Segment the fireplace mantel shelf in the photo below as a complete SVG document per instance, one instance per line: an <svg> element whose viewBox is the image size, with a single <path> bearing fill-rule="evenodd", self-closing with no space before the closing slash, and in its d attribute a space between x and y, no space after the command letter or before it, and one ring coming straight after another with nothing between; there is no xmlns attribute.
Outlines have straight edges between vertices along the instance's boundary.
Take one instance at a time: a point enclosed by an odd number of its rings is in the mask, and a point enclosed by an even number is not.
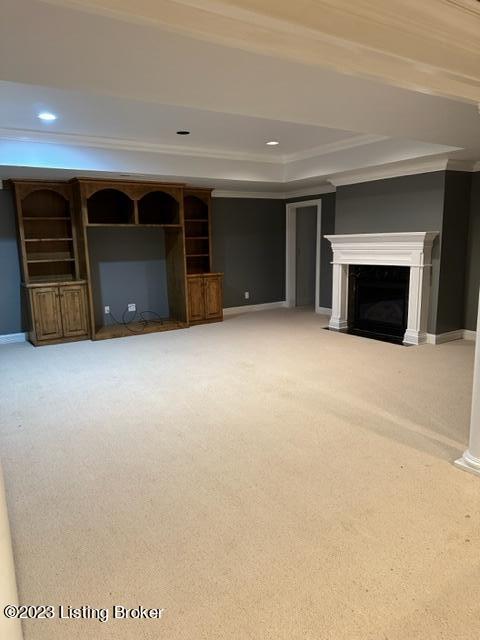
<svg viewBox="0 0 480 640"><path fill-rule="evenodd" d="M420 232L328 235L324 236L331 242L333 253L333 288L332 311L330 322L330 329L341 330L348 330L348 265L372 265L405 266L410 268L408 315L407 329L405 333L404 342L408 344L418 344L426 340L430 286L431 256L433 244L439 232Z"/></svg>

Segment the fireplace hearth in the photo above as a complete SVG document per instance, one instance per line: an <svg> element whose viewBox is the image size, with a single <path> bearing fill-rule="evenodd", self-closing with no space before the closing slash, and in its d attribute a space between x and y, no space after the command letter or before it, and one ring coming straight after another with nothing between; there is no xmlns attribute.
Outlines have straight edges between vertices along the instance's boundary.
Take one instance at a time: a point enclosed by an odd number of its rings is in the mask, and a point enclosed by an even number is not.
<svg viewBox="0 0 480 640"><path fill-rule="evenodd" d="M396 266L362 265L349 265L349 311L348 332L353 334L401 344L407 327L409 283L409 268Z"/></svg>

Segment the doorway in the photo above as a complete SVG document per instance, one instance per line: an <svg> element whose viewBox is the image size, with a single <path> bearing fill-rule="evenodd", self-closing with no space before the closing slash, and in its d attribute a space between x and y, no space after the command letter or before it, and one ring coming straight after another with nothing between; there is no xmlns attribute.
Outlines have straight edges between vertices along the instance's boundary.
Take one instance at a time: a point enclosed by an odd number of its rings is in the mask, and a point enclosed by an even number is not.
<svg viewBox="0 0 480 640"><path fill-rule="evenodd" d="M303 306L310 306L318 313L323 313L320 304L320 273L321 229L321 199L286 204L286 306L290 307Z"/></svg>
<svg viewBox="0 0 480 640"><path fill-rule="evenodd" d="M295 307L315 307L316 242L317 210L316 206L300 207L296 211L296 272Z"/></svg>

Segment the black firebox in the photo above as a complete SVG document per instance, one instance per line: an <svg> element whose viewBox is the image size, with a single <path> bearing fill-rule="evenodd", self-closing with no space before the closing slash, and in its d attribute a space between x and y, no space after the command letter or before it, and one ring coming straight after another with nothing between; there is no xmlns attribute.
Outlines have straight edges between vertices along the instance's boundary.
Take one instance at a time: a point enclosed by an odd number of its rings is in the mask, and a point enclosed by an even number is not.
<svg viewBox="0 0 480 640"><path fill-rule="evenodd" d="M402 343L407 324L409 283L409 267L370 265L349 265L349 333L398 343Z"/></svg>

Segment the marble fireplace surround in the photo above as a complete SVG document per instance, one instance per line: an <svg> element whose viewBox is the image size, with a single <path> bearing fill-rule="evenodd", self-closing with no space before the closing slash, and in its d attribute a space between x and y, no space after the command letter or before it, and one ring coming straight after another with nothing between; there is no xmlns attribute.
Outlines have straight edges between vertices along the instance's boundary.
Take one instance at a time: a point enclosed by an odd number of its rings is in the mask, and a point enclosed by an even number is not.
<svg viewBox="0 0 480 640"><path fill-rule="evenodd" d="M333 253L333 277L332 310L329 326L332 330L344 331L348 329L348 279L349 265L382 265L405 266L410 268L407 328L404 337L404 343L417 345L427 341L427 327L431 280L431 257L433 243L439 232L353 234L331 235L324 236L331 242Z"/></svg>

